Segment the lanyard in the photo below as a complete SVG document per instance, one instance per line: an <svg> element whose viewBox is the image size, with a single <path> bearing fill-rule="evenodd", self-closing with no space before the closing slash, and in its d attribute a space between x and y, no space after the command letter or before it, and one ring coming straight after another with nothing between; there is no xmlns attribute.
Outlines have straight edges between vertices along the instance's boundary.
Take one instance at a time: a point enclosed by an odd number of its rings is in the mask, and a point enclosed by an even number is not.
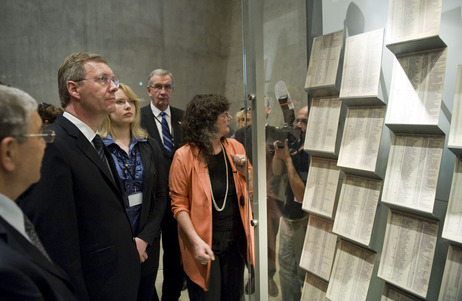
<svg viewBox="0 0 462 301"><path fill-rule="evenodd" d="M126 169L131 178L132 178L133 182L134 191L137 192L136 187L136 183L135 179L136 173L137 157L138 147L138 143L133 147L135 147L134 160L133 168L133 172L132 174L128 168L128 164L124 164L121 167Z"/></svg>

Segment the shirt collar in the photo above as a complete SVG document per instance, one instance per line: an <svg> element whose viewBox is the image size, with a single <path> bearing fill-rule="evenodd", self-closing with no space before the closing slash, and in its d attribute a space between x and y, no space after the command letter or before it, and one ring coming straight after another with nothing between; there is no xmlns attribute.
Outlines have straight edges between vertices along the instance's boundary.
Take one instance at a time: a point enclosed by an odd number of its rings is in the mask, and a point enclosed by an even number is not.
<svg viewBox="0 0 462 301"><path fill-rule="evenodd" d="M152 102L150 102L151 109L154 115L154 116L158 117L162 111L158 109L158 108L154 106ZM171 117L171 112L170 105L168 105L167 109L163 112L167 113L165 114Z"/></svg>
<svg viewBox="0 0 462 301"><path fill-rule="evenodd" d="M92 142L94 137L96 136L96 134L89 126L79 119L73 115L65 111L63 114L64 118L65 117L75 125L83 134L90 142Z"/></svg>
<svg viewBox="0 0 462 301"><path fill-rule="evenodd" d="M6 196L0 193L0 216L4 219L19 232L26 238L29 239L25 231L24 218L23 213L16 203L12 200Z"/></svg>

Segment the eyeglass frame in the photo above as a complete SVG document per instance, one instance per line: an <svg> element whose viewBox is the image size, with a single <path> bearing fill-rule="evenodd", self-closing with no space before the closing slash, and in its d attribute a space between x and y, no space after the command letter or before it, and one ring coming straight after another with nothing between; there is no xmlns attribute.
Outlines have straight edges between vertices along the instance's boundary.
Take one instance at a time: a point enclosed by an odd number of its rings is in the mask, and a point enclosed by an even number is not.
<svg viewBox="0 0 462 301"><path fill-rule="evenodd" d="M42 133L38 134L24 134L21 136L26 137L42 137L45 141L47 143L53 143L56 135L55 131L46 129L42 130Z"/></svg>
<svg viewBox="0 0 462 301"><path fill-rule="evenodd" d="M149 86L150 88L156 91L161 91L163 88L165 91L169 91L169 92L173 91L174 87L173 84L168 84L164 85L160 84L154 84L154 86Z"/></svg>
<svg viewBox="0 0 462 301"><path fill-rule="evenodd" d="M107 77L107 76L102 75L95 78L99 81L101 85L106 86L108 86L112 80L117 87L119 87L120 82L118 79L112 78ZM90 80L92 78L82 78L84 79L73 80L74 82L78 82L86 80Z"/></svg>

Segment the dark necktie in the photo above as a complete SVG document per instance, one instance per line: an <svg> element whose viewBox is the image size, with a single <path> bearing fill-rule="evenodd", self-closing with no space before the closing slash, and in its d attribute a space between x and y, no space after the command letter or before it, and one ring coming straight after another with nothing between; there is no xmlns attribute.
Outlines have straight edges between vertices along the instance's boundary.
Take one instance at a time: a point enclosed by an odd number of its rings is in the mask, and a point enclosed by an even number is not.
<svg viewBox="0 0 462 301"><path fill-rule="evenodd" d="M97 133L93 140L93 143L97 152L99 156L102 160L105 166L107 166L107 160L105 155L103 146L103 142L101 138Z"/></svg>
<svg viewBox="0 0 462 301"><path fill-rule="evenodd" d="M51 262L51 260L49 256L43 246L39 238L31 221L24 214L24 219L25 229L26 233L30 239L31 243Z"/></svg>
<svg viewBox="0 0 462 301"><path fill-rule="evenodd" d="M162 131L164 147L165 148L167 153L170 158L173 156L173 150L174 150L171 133L170 132L168 123L165 116L166 115L165 112L161 112L160 114L162 117Z"/></svg>

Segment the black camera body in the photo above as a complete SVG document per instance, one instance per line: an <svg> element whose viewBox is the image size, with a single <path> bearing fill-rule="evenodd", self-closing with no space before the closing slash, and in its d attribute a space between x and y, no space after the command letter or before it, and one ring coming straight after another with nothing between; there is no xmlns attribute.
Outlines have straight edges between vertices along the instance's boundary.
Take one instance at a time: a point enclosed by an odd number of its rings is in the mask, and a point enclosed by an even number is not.
<svg viewBox="0 0 462 301"><path fill-rule="evenodd" d="M288 126L284 126L280 128L273 127L271 126L267 126L266 131L266 142L269 146L271 152L274 153L274 147L273 143L276 141L281 141L276 145L280 148L284 148L284 141L288 138L288 146L291 153L297 150L297 139L293 133L293 129Z"/></svg>

